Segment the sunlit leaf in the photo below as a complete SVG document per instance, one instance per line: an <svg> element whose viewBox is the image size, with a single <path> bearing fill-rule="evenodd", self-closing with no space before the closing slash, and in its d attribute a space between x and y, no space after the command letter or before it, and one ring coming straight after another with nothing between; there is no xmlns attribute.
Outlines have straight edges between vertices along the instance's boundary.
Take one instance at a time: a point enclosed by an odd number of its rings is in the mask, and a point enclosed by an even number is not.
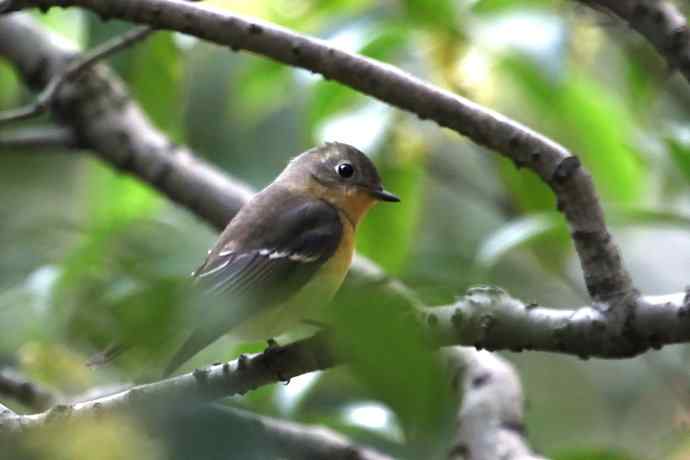
<svg viewBox="0 0 690 460"><path fill-rule="evenodd" d="M516 10L519 8L533 8L543 6L551 6L552 2L548 0L477 0L472 7L473 12L481 14L489 14L498 13L510 10Z"/></svg>
<svg viewBox="0 0 690 460"><path fill-rule="evenodd" d="M592 174L597 188L606 201L618 203L633 203L644 190L646 175L634 149L634 127L622 103L615 99L598 84L582 75L570 73L564 81L554 81L527 60L513 58L505 61L504 67L513 77L512 81L518 85L530 102L529 108L542 123L545 131L577 154ZM532 187L522 190L512 189L517 195L518 202L526 209L544 209L543 203L535 204L533 195L545 196L544 190L538 191Z"/></svg>
<svg viewBox="0 0 690 460"><path fill-rule="evenodd" d="M39 21L55 32L62 36L67 40L72 42L72 47L75 48L82 46L86 41L86 31L84 25L84 15L83 11L75 8L50 8L46 13L35 11L32 15Z"/></svg>
<svg viewBox="0 0 690 460"><path fill-rule="evenodd" d="M486 267L490 267L496 264L508 253L514 250L534 243L546 234L557 230L566 231L565 225L561 217L554 213L541 213L528 215L507 223L485 239L478 250L477 262Z"/></svg>
<svg viewBox="0 0 690 460"><path fill-rule="evenodd" d="M18 358L22 372L39 382L47 382L57 388L73 391L78 390L83 390L94 383L93 376L84 364L85 357L59 343L49 343L29 342L22 345L18 351Z"/></svg>
<svg viewBox="0 0 690 460"><path fill-rule="evenodd" d="M408 18L416 24L433 29L442 29L445 31L453 32L457 30L456 2L449 0L439 0L431 2L424 0L404 0L402 3Z"/></svg>
<svg viewBox="0 0 690 460"><path fill-rule="evenodd" d="M24 436L9 440L3 447L3 454L9 454L8 458L41 460L45 459L62 460L88 460L96 458L103 460L124 460L130 458L145 460L161 460L168 457L158 439L145 431L139 420L121 415L111 415L98 418L98 424L86 417L77 420L69 419L70 423L50 423L42 430L31 430ZM70 412L66 411L63 415L68 418ZM59 413L54 417L60 417Z"/></svg>

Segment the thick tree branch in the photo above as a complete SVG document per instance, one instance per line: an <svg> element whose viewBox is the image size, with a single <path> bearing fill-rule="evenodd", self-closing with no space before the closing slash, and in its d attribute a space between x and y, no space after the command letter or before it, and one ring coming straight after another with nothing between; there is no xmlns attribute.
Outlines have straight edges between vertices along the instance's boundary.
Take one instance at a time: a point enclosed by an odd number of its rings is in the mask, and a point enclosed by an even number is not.
<svg viewBox="0 0 690 460"><path fill-rule="evenodd" d="M477 287L469 290L465 296L453 305L424 309L421 318L429 327L431 336L441 345L471 345L479 349L520 351L531 350L566 353L582 357L621 358L634 356L650 349L658 349L665 345L690 342L690 292L641 298L621 328L609 319L606 305L595 305L572 309L556 309L525 303L508 295L505 291L492 287Z"/></svg>
<svg viewBox="0 0 690 460"><path fill-rule="evenodd" d="M14 8L30 7L80 6L108 18L115 18L160 28L180 31L237 50L242 49L266 56L292 66L304 68L426 119L430 119L512 159L516 165L530 168L551 187L557 197L558 209L562 211L569 224L590 294L595 301L612 302L616 307L627 306L627 301L634 293L630 277L623 266L620 254L606 227L602 209L591 178L574 155L558 144L514 121L450 92L433 86L390 65L338 49L326 42L305 36L275 25L197 4L176 0L15 0Z"/></svg>
<svg viewBox="0 0 690 460"><path fill-rule="evenodd" d="M519 377L511 365L506 361L494 354L469 348L454 347L446 351L451 366L461 369L462 378L455 380L462 405L457 417L457 426L456 435L449 453L449 460L546 460L542 457L533 454L527 443L523 419L524 398Z"/></svg>
<svg viewBox="0 0 690 460"><path fill-rule="evenodd" d="M690 34L687 21L680 12L671 2L656 0L577 0L583 3L604 10L626 22L629 26L647 39L667 61L669 68L679 70L688 82L690 82Z"/></svg>
<svg viewBox="0 0 690 460"><path fill-rule="evenodd" d="M575 310L560 310L525 304L511 297L500 289L484 287L470 290L465 297L452 306L430 308L421 313L424 327L434 347L448 345L470 345L480 348L493 349L553 351L587 357L594 356L612 358L628 357L651 348L658 348L666 344L690 341L690 293L682 293L666 296L644 298L623 336L610 327L604 312L595 307L585 307ZM261 386L341 364L342 359L332 351L332 330L249 357L242 357L228 363L212 365L205 369L129 389L107 396L71 405L56 406L49 411L32 415L17 415L8 426L12 429L20 427L29 428L43 425L57 415L72 416L87 416L130 408L143 404L156 404L174 400L183 400L190 404L213 401L220 398L244 393Z"/></svg>

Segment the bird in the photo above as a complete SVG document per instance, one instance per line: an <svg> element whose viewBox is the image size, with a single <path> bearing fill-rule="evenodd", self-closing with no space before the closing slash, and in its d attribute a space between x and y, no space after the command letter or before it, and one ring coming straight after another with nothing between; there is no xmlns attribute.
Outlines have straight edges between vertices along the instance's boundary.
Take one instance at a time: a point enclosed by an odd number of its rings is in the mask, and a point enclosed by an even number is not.
<svg viewBox="0 0 690 460"><path fill-rule="evenodd" d="M351 145L339 142L328 142L304 152L292 159L274 181L251 198L230 221L201 265L192 275L196 283L213 298L195 318L193 328L164 369L163 377L168 376L197 353L228 332L241 340L264 340L278 336L303 321L313 319L310 315L330 301L340 287L351 265L357 228L369 209L379 202L400 202L398 196L384 189L377 168L366 155Z"/></svg>

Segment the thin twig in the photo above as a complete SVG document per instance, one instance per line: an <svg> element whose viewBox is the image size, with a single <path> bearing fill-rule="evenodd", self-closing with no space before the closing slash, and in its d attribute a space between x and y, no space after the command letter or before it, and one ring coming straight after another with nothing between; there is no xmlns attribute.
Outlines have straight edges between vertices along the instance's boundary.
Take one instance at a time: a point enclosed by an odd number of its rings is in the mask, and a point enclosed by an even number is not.
<svg viewBox="0 0 690 460"><path fill-rule="evenodd" d="M68 128L56 127L48 126L50 127L35 127L18 129L4 134L0 134L0 150L26 150L55 151L76 148L79 146L72 130Z"/></svg>
<svg viewBox="0 0 690 460"><path fill-rule="evenodd" d="M35 411L45 410L54 405L60 398L53 392L41 385L28 379L16 372L9 369L0 370L0 395L10 397Z"/></svg>
<svg viewBox="0 0 690 460"><path fill-rule="evenodd" d="M153 32L153 28L149 26L138 26L99 45L68 64L61 73L53 78L41 93L37 97L35 102L26 106L0 113L0 124L20 121L32 118L42 114L49 109L56 96L66 82L83 72L98 62L107 58L117 52L145 38Z"/></svg>

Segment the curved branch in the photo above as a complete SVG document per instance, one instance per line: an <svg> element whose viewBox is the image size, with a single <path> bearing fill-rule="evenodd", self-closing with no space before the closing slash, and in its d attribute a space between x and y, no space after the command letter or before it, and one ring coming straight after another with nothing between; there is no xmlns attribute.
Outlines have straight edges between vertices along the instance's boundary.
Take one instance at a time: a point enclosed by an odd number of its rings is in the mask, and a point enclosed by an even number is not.
<svg viewBox="0 0 690 460"><path fill-rule="evenodd" d="M432 323L438 323L440 342L494 348L547 350L586 356L619 357L630 356L663 344L690 341L685 294L676 294L669 305L654 299L643 299L629 303L624 315L614 306L596 301L592 309L566 310L536 309L522 303L501 302L507 298L501 295L493 296L485 311L472 310L469 303L434 310ZM104 160L127 169L220 228L224 225L252 192L242 184L230 178L211 166L194 158L186 148L172 145L159 131L152 127L139 108L129 99L120 82L104 68L98 67L85 73L75 84L64 89L58 114L72 124L82 144L91 148ZM73 55L72 51L59 47L50 35L24 17L0 18L0 55L5 55L16 65L29 81L39 86L48 82ZM359 281L377 284L388 293L395 293L402 303L420 305L401 283L386 277L379 268L364 259L359 258L351 275ZM613 270L604 260L594 259L589 263ZM593 230L592 237L600 234ZM459 323L464 314L467 319ZM572 159L560 165L572 163Z"/></svg>
<svg viewBox="0 0 690 460"><path fill-rule="evenodd" d="M462 369L463 377L461 381L457 381L457 390L462 401L462 405L457 417L457 427L455 439L449 453L449 460L492 460L496 459L509 460L546 460L542 457L534 455L527 444L523 418L524 397L519 377L513 368L508 362L494 354L467 348L455 347L445 353L453 367Z"/></svg>
<svg viewBox="0 0 690 460"><path fill-rule="evenodd" d="M237 50L242 49L266 56L283 63L312 71L423 118L432 120L512 159L516 165L532 169L555 193L559 206L569 224L590 295L596 301L611 302L619 306L627 306L627 300L634 292L631 280L623 265L619 251L607 229L602 209L591 178L577 158L562 146L518 123L455 94L429 84L390 65L336 48L326 42L305 36L272 24L193 3L176 0L113 0L106 2L99 0L15 0L14 8L28 7L79 6L90 10L103 17L116 18L159 28L175 30Z"/></svg>
<svg viewBox="0 0 690 460"><path fill-rule="evenodd" d="M655 0L577 0L582 3L605 11L620 18L652 44L666 60L670 69L679 70L686 80L690 83L690 33L687 21L677 8L671 2Z"/></svg>

